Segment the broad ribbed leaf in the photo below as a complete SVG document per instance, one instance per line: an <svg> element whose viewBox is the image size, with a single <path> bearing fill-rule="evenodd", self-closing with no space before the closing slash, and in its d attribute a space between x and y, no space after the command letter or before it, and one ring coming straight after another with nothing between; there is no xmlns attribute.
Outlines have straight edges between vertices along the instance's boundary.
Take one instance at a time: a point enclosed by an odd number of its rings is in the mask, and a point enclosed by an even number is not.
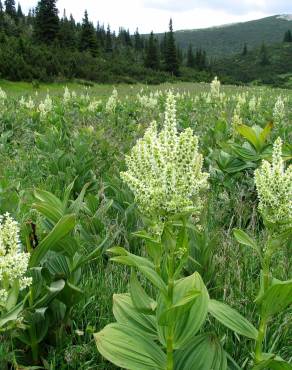
<svg viewBox="0 0 292 370"><path fill-rule="evenodd" d="M261 259L261 252L260 248L254 240L247 234L242 230L238 229L234 229L233 231L236 239L239 243L248 246L250 246L260 257Z"/></svg>
<svg viewBox="0 0 292 370"><path fill-rule="evenodd" d="M151 297L149 297L141 285L137 278L137 274L133 271L131 275L130 286L130 292L132 301L136 309L140 312L147 314L154 314L157 304L156 300L155 302Z"/></svg>
<svg viewBox="0 0 292 370"><path fill-rule="evenodd" d="M116 320L120 323L125 325L129 325L133 327L142 334L146 334L154 339L158 338L157 337L157 331L156 320L154 316L144 314L136 309L133 303L129 294L114 294L113 299L113 312Z"/></svg>
<svg viewBox="0 0 292 370"><path fill-rule="evenodd" d="M235 310L223 303L219 302L215 300L209 300L208 310L212 316L216 318L220 322L227 327L237 333L252 339L256 339L258 335L258 331L251 323Z"/></svg>
<svg viewBox="0 0 292 370"><path fill-rule="evenodd" d="M166 355L155 342L145 335L142 335L137 331L131 327L117 323L108 325L100 332L94 335L97 347L102 356L118 367L130 370L165 370L166 366Z"/></svg>
<svg viewBox="0 0 292 370"><path fill-rule="evenodd" d="M256 133L253 128L250 127L246 125L238 125L237 127L237 131L252 144L254 148L258 151L261 149L261 146L258 138Z"/></svg>
<svg viewBox="0 0 292 370"><path fill-rule="evenodd" d="M177 349L183 346L194 338L204 323L208 312L208 307L209 295L202 279L197 272L192 275L181 279L175 282L174 291L174 304L176 304L182 300L192 290L200 291L200 295L195 300L193 304L189 306L187 310L179 310L174 313L173 322L174 320L174 348ZM167 309L165 298L161 296L158 301L157 312L158 319L162 313ZM159 340L164 346L166 342L167 331L165 326L158 326Z"/></svg>
<svg viewBox="0 0 292 370"><path fill-rule="evenodd" d="M20 303L8 312L7 312L0 317L0 328L1 328L9 322L17 320L17 319L21 312L23 308L23 304L22 302Z"/></svg>
<svg viewBox="0 0 292 370"><path fill-rule="evenodd" d="M180 349L175 352L175 369L184 370L227 370L227 362L226 355L222 347L220 342L214 335L210 334L204 334L198 336L184 347Z"/></svg>
<svg viewBox="0 0 292 370"><path fill-rule="evenodd" d="M292 304L292 280L281 282L278 279L276 283L270 286L261 298L260 302L262 306L261 312L262 316L267 318L276 314L280 312L290 305Z"/></svg>
<svg viewBox="0 0 292 370"><path fill-rule="evenodd" d="M52 230L40 243L34 251L31 256L30 263L30 267L34 267L39 265L41 261L49 250L54 250L54 245L67 235L74 229L75 225L75 215L67 215L62 217Z"/></svg>

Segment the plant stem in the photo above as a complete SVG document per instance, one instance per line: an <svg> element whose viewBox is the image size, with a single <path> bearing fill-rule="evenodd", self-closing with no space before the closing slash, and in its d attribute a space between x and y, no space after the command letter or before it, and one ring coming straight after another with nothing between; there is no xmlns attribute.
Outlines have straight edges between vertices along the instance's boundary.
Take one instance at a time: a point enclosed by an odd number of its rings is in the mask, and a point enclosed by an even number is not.
<svg viewBox="0 0 292 370"><path fill-rule="evenodd" d="M169 323L167 329L167 366L166 370L173 370L174 366L173 359L173 347L174 327L174 323L172 319L171 314L169 318ZM170 305L172 305L173 299L173 291L174 283L173 279L169 279L168 286L168 297L170 301Z"/></svg>
<svg viewBox="0 0 292 370"><path fill-rule="evenodd" d="M261 362L262 358L263 342L265 338L267 326L267 317L263 316L261 311L260 310L260 315L261 317L258 332L258 336L256 340L255 353L255 363L257 364ZM266 251L263 263L263 295L269 287L270 285L270 269L271 255L271 251L269 247L269 243L268 241Z"/></svg>
<svg viewBox="0 0 292 370"><path fill-rule="evenodd" d="M174 278L175 262L175 243L169 243L168 270L168 308L171 308L173 304ZM167 352L167 365L166 370L174 370L174 350L173 346L174 332L174 321L172 312L170 312L168 317L167 336L166 340Z"/></svg>

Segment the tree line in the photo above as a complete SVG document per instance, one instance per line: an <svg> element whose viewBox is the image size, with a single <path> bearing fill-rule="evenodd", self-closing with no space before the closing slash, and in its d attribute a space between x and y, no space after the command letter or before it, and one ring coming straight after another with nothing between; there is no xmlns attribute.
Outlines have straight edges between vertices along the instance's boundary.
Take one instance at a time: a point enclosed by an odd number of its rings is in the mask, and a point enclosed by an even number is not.
<svg viewBox="0 0 292 370"><path fill-rule="evenodd" d="M193 50L191 46L186 54L176 44L172 21L170 19L169 30L162 37L151 32L150 35L140 35L138 28L132 36L129 30L121 27L117 33L111 30L110 25L106 27L98 22L95 26L91 21L86 10L82 22L76 22L71 13L68 17L66 11L59 17L57 5L57 0L41 0L25 16L19 2L17 7L14 0L0 0L0 77L15 80L50 80L58 78L81 78L103 82L114 82L120 79L125 82L146 78L150 82L159 82L182 75L182 69L187 67L196 71L208 71L207 54L202 50Z"/></svg>

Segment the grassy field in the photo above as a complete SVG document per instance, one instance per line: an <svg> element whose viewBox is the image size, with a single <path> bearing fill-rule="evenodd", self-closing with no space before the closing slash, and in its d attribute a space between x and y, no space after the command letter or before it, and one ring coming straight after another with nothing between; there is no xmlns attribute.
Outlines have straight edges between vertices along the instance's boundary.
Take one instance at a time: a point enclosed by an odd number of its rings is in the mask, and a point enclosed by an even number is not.
<svg viewBox="0 0 292 370"><path fill-rule="evenodd" d="M292 161L292 91L260 87L254 88L184 83L153 86L117 86L105 85L86 87L76 83L60 84L40 85L37 89L30 84L0 81L0 161L1 165L0 186L0 213L9 212L18 222L21 229L21 241L24 249L34 255L42 242L62 217L74 213L74 224L63 239L51 245L45 260L33 267L41 269L42 283L33 274L33 292L24 307L24 324L0 334L0 369L19 368L16 364L51 369L118 369L99 355L92 335L114 320L112 312L112 294L127 292L131 268L109 261L108 248L118 246L145 257L145 244L132 233L142 228L145 222L130 190L120 178L120 171L125 170L125 157L153 120L157 121L159 128L163 126L167 91L173 89L176 101L177 126L180 132L190 126L199 139L199 149L204 158L204 171L209 173L209 189L203 196L204 205L197 230L190 233L190 257L180 275L186 276L196 271L200 273L212 298L225 302L237 310L257 327L259 322L255 301L258 292L261 266L254 250L237 242L232 229L241 228L263 245L266 233L262 218L257 208L258 202L254 181L254 170L260 166L263 159L271 159L272 145L279 136L283 141L283 155L288 165ZM249 339L237 335L209 316L202 331L214 331L229 354L238 365L228 361L229 369L251 369L254 342ZM265 351L279 354L282 358L291 363L292 344L291 310L287 308L270 320L263 346ZM77 286L68 293L74 298L65 313L61 296L46 298L46 312L38 316L34 310L41 307L42 291L48 292L46 279L49 270L53 282L61 278ZM274 277L281 280L291 279L292 267L291 244L287 243L275 253L270 265ZM91 256L100 243L104 252L87 261L77 274L64 267L71 258L71 249L83 256ZM248 126L258 136L270 122L268 133L258 147L238 127ZM30 325L43 331L33 349ZM57 264L52 262L57 253L62 254ZM18 300L23 300L28 291L21 291Z"/></svg>

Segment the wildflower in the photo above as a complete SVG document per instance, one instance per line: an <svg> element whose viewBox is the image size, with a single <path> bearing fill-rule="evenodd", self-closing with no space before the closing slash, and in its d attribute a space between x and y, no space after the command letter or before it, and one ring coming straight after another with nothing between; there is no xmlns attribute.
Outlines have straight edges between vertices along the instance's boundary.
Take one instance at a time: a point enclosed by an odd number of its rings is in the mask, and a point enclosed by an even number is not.
<svg viewBox="0 0 292 370"><path fill-rule="evenodd" d="M152 93L151 92L150 96L145 95L141 95L138 93L137 95L138 101L141 106L146 109L153 109L157 106L158 102L157 97L156 99Z"/></svg>
<svg viewBox="0 0 292 370"><path fill-rule="evenodd" d="M88 108L87 108L89 112L94 112L98 109L101 104L102 106L102 101L100 100L93 100L88 106Z"/></svg>
<svg viewBox="0 0 292 370"><path fill-rule="evenodd" d="M257 105L257 100L255 96L254 96L250 99L249 104L249 110L252 114L253 113L256 111Z"/></svg>
<svg viewBox="0 0 292 370"><path fill-rule="evenodd" d="M211 83L211 96L214 98L218 98L220 95L220 90L221 84L217 77L218 76L216 76Z"/></svg>
<svg viewBox="0 0 292 370"><path fill-rule="evenodd" d="M240 113L239 115L237 111L235 108L234 114L232 118L232 124L233 132L236 133L237 131L237 127L243 124L242 117L241 119Z"/></svg>
<svg viewBox="0 0 292 370"><path fill-rule="evenodd" d="M25 277L28 268L29 258L29 254L21 251L21 247L19 239L19 227L16 221L7 213L5 215L0 216L0 306L5 306L5 305L9 291L17 281L21 290L31 285L31 278Z"/></svg>
<svg viewBox="0 0 292 370"><path fill-rule="evenodd" d="M47 117L45 116L49 113L53 110L53 104L52 100L49 95L47 95L44 101L40 103L38 109L40 113L41 117L42 118Z"/></svg>
<svg viewBox="0 0 292 370"><path fill-rule="evenodd" d="M69 102L71 99L71 94L67 86L66 85L63 97L63 101L65 104L69 103Z"/></svg>
<svg viewBox="0 0 292 370"><path fill-rule="evenodd" d="M273 115L274 123L277 124L281 123L283 120L285 116L285 105L283 100L281 96L279 96L275 104L273 111Z"/></svg>
<svg viewBox="0 0 292 370"><path fill-rule="evenodd" d="M0 104L4 104L4 102L7 98L7 95L5 91L0 87Z"/></svg>
<svg viewBox="0 0 292 370"><path fill-rule="evenodd" d="M289 166L285 172L282 156L282 141L279 137L274 144L273 149L272 164L264 160L261 167L255 171L255 179L259 200L259 209L265 220L270 224L276 225L280 230L288 228L292 226L292 165Z"/></svg>
<svg viewBox="0 0 292 370"><path fill-rule="evenodd" d="M188 128L183 132L179 134L176 125L176 111L175 100L173 94L169 92L167 97L164 126L160 132L157 131L157 127L154 121L147 130L143 138L139 140L133 148L130 155L126 157L126 163L128 168L127 172L122 172L121 177L129 186L134 193L136 201L142 213L151 218L160 221L164 220L178 213L192 212L195 216L200 213L202 206L202 201L199 194L202 190L208 187L207 181L209 174L202 172L203 157L198 152L198 139L193 133L192 129Z"/></svg>
<svg viewBox="0 0 292 370"><path fill-rule="evenodd" d="M118 93L116 89L113 89L112 95L109 98L106 104L106 106L105 108L107 113L114 113L116 109L118 101Z"/></svg>

